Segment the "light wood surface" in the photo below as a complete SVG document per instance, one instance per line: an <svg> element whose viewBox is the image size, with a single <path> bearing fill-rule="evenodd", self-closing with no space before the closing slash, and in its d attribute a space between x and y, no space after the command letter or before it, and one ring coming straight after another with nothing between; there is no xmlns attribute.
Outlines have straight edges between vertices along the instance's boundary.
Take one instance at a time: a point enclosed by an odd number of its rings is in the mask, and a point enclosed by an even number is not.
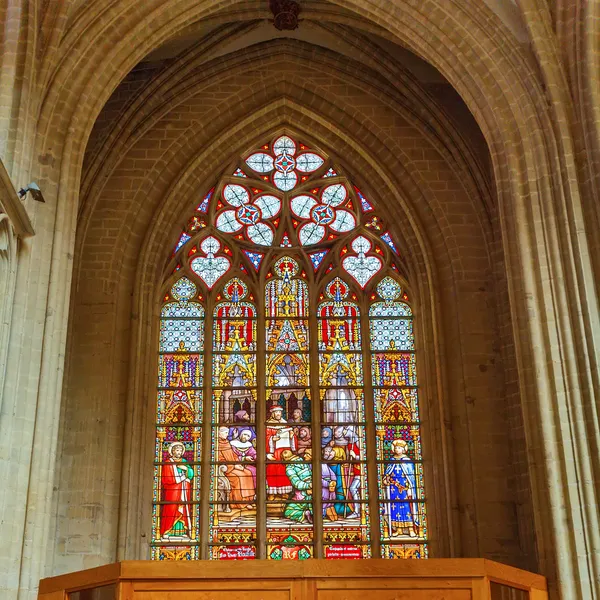
<svg viewBox="0 0 600 600"><path fill-rule="evenodd" d="M293 562L255 561L204 561L182 562L128 561L41 580L39 600L65 600L70 592L116 583L119 600L329 600L335 599L358 600L373 598L380 600L491 600L490 581L528 592L531 600L547 600L546 581L542 576L484 559L458 559L400 560L396 561L373 559L357 561L313 560Z"/></svg>

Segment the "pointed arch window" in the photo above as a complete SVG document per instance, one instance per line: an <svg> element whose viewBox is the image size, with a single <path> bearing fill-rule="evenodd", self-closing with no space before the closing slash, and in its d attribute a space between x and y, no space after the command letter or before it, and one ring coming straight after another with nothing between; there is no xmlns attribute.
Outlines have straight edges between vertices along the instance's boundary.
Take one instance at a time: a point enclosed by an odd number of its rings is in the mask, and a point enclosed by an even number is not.
<svg viewBox="0 0 600 600"><path fill-rule="evenodd" d="M321 150L309 147L285 133L240 158L201 199L175 246L166 271L159 329L158 384L151 558L159 560L357 558L426 558L427 529L412 313L407 293L402 286L402 261L396 242L373 204Z"/></svg>

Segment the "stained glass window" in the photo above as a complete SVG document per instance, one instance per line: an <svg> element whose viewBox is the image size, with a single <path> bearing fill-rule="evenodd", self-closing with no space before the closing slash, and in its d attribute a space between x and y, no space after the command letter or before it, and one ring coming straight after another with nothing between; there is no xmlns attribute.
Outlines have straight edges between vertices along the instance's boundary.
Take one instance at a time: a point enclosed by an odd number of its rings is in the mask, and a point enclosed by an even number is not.
<svg viewBox="0 0 600 600"><path fill-rule="evenodd" d="M360 310L357 304L349 300L350 287L341 278L337 277L325 286L325 300L318 305L318 319L319 379L321 416L321 456L323 539L325 558L366 557L371 556L369 521L365 429L365 414L362 347L360 325Z"/></svg>
<svg viewBox="0 0 600 600"><path fill-rule="evenodd" d="M401 301L402 291L397 281L390 277L385 277L376 287L377 301L372 304L370 310L370 340L377 451L381 554L383 558L425 557L427 552L425 544L427 530L417 394L416 363L414 349L412 312L407 303Z"/></svg>
<svg viewBox="0 0 600 600"><path fill-rule="evenodd" d="M159 329L158 383L153 510L152 558L157 560L242 559L299 560L319 557L335 559L386 558L426 558L428 542L412 312L404 286L401 246L375 206L323 152L286 133L248 152L207 192L173 245L166 271Z"/></svg>
<svg viewBox="0 0 600 600"><path fill-rule="evenodd" d="M265 302L266 328L266 395L265 447L266 455L265 479L267 500L266 517L267 557L273 559L288 557L307 558L313 556L314 529L314 509L312 499L313 478L312 467L312 410L310 385L309 326L309 300L307 283L301 276L298 262L286 255L275 262L266 285Z"/></svg>
<svg viewBox="0 0 600 600"><path fill-rule="evenodd" d="M152 558L157 559L199 559L199 506L200 494L203 405L202 391L203 375L204 308L195 299L198 287L184 276L172 286L161 311L159 352L157 426L156 430L153 519L153 541Z"/></svg>

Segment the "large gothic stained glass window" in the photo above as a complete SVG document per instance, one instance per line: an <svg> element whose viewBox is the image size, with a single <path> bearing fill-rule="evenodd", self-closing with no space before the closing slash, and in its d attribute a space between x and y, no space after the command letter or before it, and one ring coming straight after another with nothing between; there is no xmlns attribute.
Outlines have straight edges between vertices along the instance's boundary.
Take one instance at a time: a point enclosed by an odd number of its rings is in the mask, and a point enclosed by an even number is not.
<svg viewBox="0 0 600 600"><path fill-rule="evenodd" d="M167 267L159 327L158 384L153 506L152 558L159 560L242 559L301 560L311 558L425 558L427 554L427 523L421 449L413 317L407 292L403 289L402 262L396 243L375 206L320 149L306 147L291 135L282 135L241 157L200 200L175 245Z"/></svg>

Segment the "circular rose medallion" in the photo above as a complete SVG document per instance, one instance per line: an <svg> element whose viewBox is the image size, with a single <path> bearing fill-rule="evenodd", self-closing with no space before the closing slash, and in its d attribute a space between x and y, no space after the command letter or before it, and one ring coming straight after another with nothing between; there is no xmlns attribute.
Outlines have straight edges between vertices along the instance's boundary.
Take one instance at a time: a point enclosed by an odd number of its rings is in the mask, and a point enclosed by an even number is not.
<svg viewBox="0 0 600 600"><path fill-rule="evenodd" d="M260 220L261 216L259 209L254 206L250 205L244 205L239 208L236 215L239 221L246 225L254 225Z"/></svg>
<svg viewBox="0 0 600 600"><path fill-rule="evenodd" d="M319 225L326 225L330 223L334 220L335 214L333 210L330 206L322 205L318 205L311 210L311 215L315 223Z"/></svg>
<svg viewBox="0 0 600 600"><path fill-rule="evenodd" d="M295 168L296 164L295 159L291 155L286 152L282 152L275 160L275 168L282 173L287 174L291 172Z"/></svg>

